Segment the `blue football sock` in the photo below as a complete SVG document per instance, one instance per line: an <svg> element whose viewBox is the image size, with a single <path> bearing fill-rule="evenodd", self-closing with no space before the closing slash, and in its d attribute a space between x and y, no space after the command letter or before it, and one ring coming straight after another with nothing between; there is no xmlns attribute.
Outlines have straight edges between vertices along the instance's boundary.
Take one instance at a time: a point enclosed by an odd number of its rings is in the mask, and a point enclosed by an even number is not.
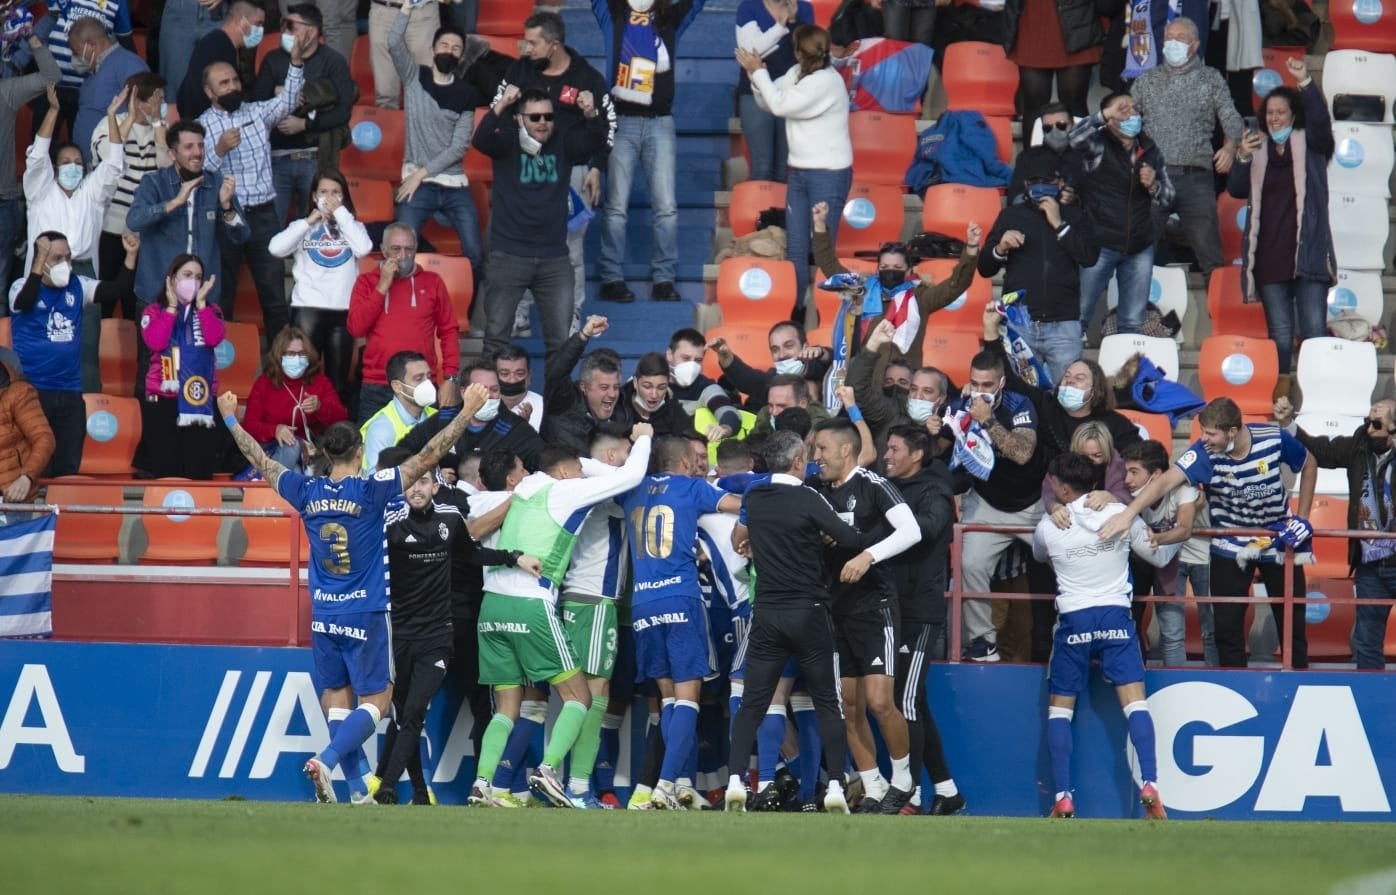
<svg viewBox="0 0 1396 895"><path fill-rule="evenodd" d="M682 775L695 745L699 709L696 703L686 700L677 700L670 706L664 708L669 717L665 739L665 750L659 780L672 783Z"/></svg>
<svg viewBox="0 0 1396 895"><path fill-rule="evenodd" d="M1141 700L1129 704L1124 709L1127 718L1129 735L1137 756L1141 779L1145 782L1157 782L1157 775L1155 733L1151 715L1145 702Z"/></svg>
<svg viewBox="0 0 1396 895"><path fill-rule="evenodd" d="M511 793L520 794L527 793L530 789L528 782L528 770L537 766L541 763L543 756L543 746L542 739L543 721L537 721L535 729L526 742L522 759L518 762L510 788Z"/></svg>
<svg viewBox="0 0 1396 895"><path fill-rule="evenodd" d="M351 779L362 776L366 771L361 746L375 731L380 718L378 711L371 705L364 704L349 713L347 717L341 722L328 747L320 753L320 759L331 771L346 759L352 759L345 769L345 774ZM357 753L358 768L351 767L354 758L353 753Z"/></svg>
<svg viewBox="0 0 1396 895"><path fill-rule="evenodd" d="M670 736L670 726L672 722L675 700L665 700L662 704L660 718L660 734L667 748Z"/></svg>
<svg viewBox="0 0 1396 895"><path fill-rule="evenodd" d="M620 752L620 724L622 717L608 714L603 720L600 735L600 742L597 761L593 771L594 785L598 793L615 792L615 772Z"/></svg>
<svg viewBox="0 0 1396 895"><path fill-rule="evenodd" d="M810 696L792 697L791 702L797 727L797 741L799 746L798 773L800 783L799 797L803 802L812 799L817 789L822 756L822 744L819 733L817 718ZM784 739L784 730L782 729L777 747ZM758 740L761 735L758 728Z"/></svg>
<svg viewBox="0 0 1396 895"><path fill-rule="evenodd" d="M1058 793L1071 791L1071 775L1070 771L1073 748L1072 726L1073 709L1049 707L1047 727L1047 738L1052 770L1054 791Z"/></svg>
<svg viewBox="0 0 1396 895"><path fill-rule="evenodd" d="M508 790L512 785L516 772L525 762L525 754L538 724L525 718L521 715L515 722L494 774L492 785L495 789Z"/></svg>
<svg viewBox="0 0 1396 895"><path fill-rule="evenodd" d="M780 758L780 750L785 738L786 730L786 710L782 707L769 709L757 729L757 741L759 776L760 782L770 782L774 780L777 764ZM735 774L741 770L734 770Z"/></svg>

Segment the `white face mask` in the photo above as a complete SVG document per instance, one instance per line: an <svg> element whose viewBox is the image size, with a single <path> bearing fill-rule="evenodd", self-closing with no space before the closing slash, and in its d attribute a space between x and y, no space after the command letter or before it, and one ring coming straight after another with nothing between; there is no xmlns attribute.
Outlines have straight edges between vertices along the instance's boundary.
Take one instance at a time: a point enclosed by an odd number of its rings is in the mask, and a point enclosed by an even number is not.
<svg viewBox="0 0 1396 895"><path fill-rule="evenodd" d="M695 382L701 372L702 364L696 361L687 361L671 367L671 373L676 383L681 387L686 387Z"/></svg>
<svg viewBox="0 0 1396 895"><path fill-rule="evenodd" d="M804 361L798 358L788 358L776 362L774 366L777 373L781 375L802 375L805 371L805 365Z"/></svg>
<svg viewBox="0 0 1396 895"><path fill-rule="evenodd" d="M1130 489L1130 493L1131 497L1136 498L1154 481L1155 476L1151 475L1145 484L1145 485L1137 489Z"/></svg>
<svg viewBox="0 0 1396 895"><path fill-rule="evenodd" d="M55 286L59 288L63 288L67 286L71 277L71 266L66 262L59 262L50 267L48 273L48 277Z"/></svg>
<svg viewBox="0 0 1396 895"><path fill-rule="evenodd" d="M661 396L659 400L652 404L644 399L637 390L633 399L633 403L636 408L646 413L653 413L659 410L667 402L667 396Z"/></svg>
<svg viewBox="0 0 1396 895"><path fill-rule="evenodd" d="M521 150L531 156L536 156L541 149L542 143L530 135L522 123L519 126L519 138Z"/></svg>
<svg viewBox="0 0 1396 895"><path fill-rule="evenodd" d="M987 392L971 391L969 395L969 399L971 403L981 398L991 404L995 403L996 399L996 392L991 391Z"/></svg>
<svg viewBox="0 0 1396 895"><path fill-rule="evenodd" d="M909 398L907 401L907 414L915 423L924 423L934 413L935 407L934 402L921 399Z"/></svg>
<svg viewBox="0 0 1396 895"><path fill-rule="evenodd" d="M640 13L647 13L651 11L654 5L654 0L628 0L629 7L633 12Z"/></svg>
<svg viewBox="0 0 1396 895"><path fill-rule="evenodd" d="M474 415L475 419L486 422L494 420L497 416L500 408L500 399L496 398L490 398L482 406Z"/></svg>
<svg viewBox="0 0 1396 895"><path fill-rule="evenodd" d="M420 407L427 407L435 403L437 395L434 383L428 379L419 383L412 389L410 399Z"/></svg>

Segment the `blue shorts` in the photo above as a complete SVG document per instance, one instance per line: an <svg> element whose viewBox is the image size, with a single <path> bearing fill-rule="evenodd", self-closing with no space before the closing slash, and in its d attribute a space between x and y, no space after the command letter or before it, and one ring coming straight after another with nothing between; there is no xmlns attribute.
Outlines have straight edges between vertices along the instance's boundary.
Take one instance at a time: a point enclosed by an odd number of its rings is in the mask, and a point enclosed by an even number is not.
<svg viewBox="0 0 1396 895"><path fill-rule="evenodd" d="M388 611L339 614L314 618L311 623L314 681L322 691L349 687L359 696L373 695L387 690L394 680L391 625Z"/></svg>
<svg viewBox="0 0 1396 895"><path fill-rule="evenodd" d="M1144 665L1135 627L1128 607L1107 606L1079 610L1059 615L1054 632L1054 641L1048 668L1048 690L1053 695L1076 696L1086 689L1092 659L1099 657L1103 674L1115 686L1139 682L1144 679Z"/></svg>
<svg viewBox="0 0 1396 895"><path fill-rule="evenodd" d="M703 680L714 672L715 662L709 637L707 613L701 598L695 595L691 597L668 597L632 607L632 629L635 635L637 678L651 681L665 678L675 681Z"/></svg>

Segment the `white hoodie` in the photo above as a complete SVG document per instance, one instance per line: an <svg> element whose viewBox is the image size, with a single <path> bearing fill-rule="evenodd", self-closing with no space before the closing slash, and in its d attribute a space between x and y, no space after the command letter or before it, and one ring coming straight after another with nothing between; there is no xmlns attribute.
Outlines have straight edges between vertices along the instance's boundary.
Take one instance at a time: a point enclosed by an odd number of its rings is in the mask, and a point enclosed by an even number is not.
<svg viewBox="0 0 1396 895"><path fill-rule="evenodd" d="M1087 508L1084 494L1067 505L1072 517L1072 525L1064 530L1058 529L1049 516L1043 516L1034 534L1033 551L1037 561L1051 561L1057 577L1056 605L1059 613L1106 606L1130 607L1133 591L1128 564L1131 551L1154 566L1162 567L1172 560L1180 548L1177 544L1161 546L1156 552L1150 547L1150 531L1141 519L1135 518L1127 536L1108 541L1099 540L1098 533L1106 521L1124 510L1123 504L1112 503L1098 511Z"/></svg>

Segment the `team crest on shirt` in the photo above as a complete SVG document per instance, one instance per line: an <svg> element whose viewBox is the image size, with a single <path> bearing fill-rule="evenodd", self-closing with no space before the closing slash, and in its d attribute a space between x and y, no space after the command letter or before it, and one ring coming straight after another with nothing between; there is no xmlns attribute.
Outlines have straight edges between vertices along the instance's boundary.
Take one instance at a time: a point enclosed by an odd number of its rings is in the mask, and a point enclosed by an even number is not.
<svg viewBox="0 0 1396 895"><path fill-rule="evenodd" d="M1261 459L1257 461L1257 469L1260 474L1266 474L1268 471L1268 465L1267 460Z"/></svg>
<svg viewBox="0 0 1396 895"><path fill-rule="evenodd" d="M305 239L302 245L312 262L322 267L336 268L353 260L352 252L343 240L335 238L330 234L326 225L322 223L317 225Z"/></svg>
<svg viewBox="0 0 1396 895"><path fill-rule="evenodd" d="M1178 466L1184 469L1189 468L1197 459L1197 455L1195 450L1187 450L1177 462Z"/></svg>
<svg viewBox="0 0 1396 895"><path fill-rule="evenodd" d="M444 541L448 539L448 529L445 523L439 523L438 532L440 539Z"/></svg>
<svg viewBox="0 0 1396 895"><path fill-rule="evenodd" d="M185 384L183 391L183 397L188 404L202 404L207 400L209 387L207 380L200 376L195 375L189 377Z"/></svg>
<svg viewBox="0 0 1396 895"><path fill-rule="evenodd" d="M75 305L75 299L71 292L69 292L64 295L66 305L71 308Z"/></svg>

